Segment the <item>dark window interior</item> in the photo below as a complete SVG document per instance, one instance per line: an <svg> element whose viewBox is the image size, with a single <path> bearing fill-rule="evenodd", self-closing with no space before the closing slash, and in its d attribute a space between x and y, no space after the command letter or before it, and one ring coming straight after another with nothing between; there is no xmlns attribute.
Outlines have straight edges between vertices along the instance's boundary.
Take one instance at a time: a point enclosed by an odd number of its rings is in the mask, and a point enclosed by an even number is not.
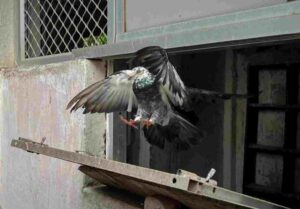
<svg viewBox="0 0 300 209"><path fill-rule="evenodd" d="M243 151L244 163L243 162L244 172L236 175L244 176L242 184L243 193L294 208L299 208L300 196L300 116L300 44L286 43L281 45L249 47L245 48L234 48L232 56L228 57L225 50L220 50L175 54L169 56L171 61L176 67L185 84L192 87L224 92L226 59L230 58L234 68L238 68L237 61L238 57L243 56L247 76L245 80L239 81L238 69L232 69L233 82L246 82L248 95L257 95L248 99L245 108L246 113L245 139L235 139L239 140L245 140L245 146ZM205 177L210 168L214 168L218 171L214 177L222 187L223 178L233 178L223 173L224 102L219 101L214 104L208 103L203 103L195 110L200 120L196 126L205 131L206 139L199 145L190 150L177 153L172 150L172 146L168 143L164 150L148 145L141 133L127 127L124 133L127 141L125 162L174 173L179 169L184 169ZM115 69L119 70L127 68L125 60L120 60L115 63ZM240 155L233 148L232 169L236 169L235 161ZM238 122L237 127L233 127L233 137L238 127ZM120 123L117 127L125 127ZM236 120L234 115L231 120ZM232 108L237 108L233 104ZM239 110L237 109L232 114Z"/></svg>
<svg viewBox="0 0 300 209"><path fill-rule="evenodd" d="M299 206L300 194L300 183L299 179L300 171L300 142L299 133L300 113L299 115L300 105L299 83L300 77L300 63L289 62L287 58L280 63L270 63L249 65L248 70L248 93L252 93L260 91L259 97L248 99L247 131L246 138L244 176L244 189L245 193L286 205L293 206ZM270 57L275 50L280 50L280 48L270 48L268 53ZM291 55L291 53L282 53L283 58ZM293 51L299 51L299 48L294 47Z"/></svg>
<svg viewBox="0 0 300 209"><path fill-rule="evenodd" d="M211 168L215 168L217 172L213 178L217 180L221 183L222 173L222 149L223 127L223 102L217 102L215 103L202 103L195 111L199 119L197 126L204 131L206 137L204 141L190 150L179 152L174 152L170 143L167 143L165 149L162 150L154 146L149 146L142 133L138 132L133 129L127 127L126 132L128 145L127 146L127 162L138 165L150 167L159 170L175 173L179 169L184 169L205 177ZM223 68L225 60L225 55L224 51L212 51L214 52L183 54L174 54L170 55L170 60L176 67L178 72L185 83L190 86L205 89L224 92L224 73ZM114 64L116 69L126 69L125 60L120 60Z"/></svg>

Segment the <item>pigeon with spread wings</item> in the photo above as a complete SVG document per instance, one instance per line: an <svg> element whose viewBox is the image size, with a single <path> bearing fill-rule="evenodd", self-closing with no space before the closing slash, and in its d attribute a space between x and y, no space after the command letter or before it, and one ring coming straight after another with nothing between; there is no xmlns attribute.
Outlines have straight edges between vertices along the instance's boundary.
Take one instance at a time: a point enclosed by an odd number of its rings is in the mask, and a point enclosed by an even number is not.
<svg viewBox="0 0 300 209"><path fill-rule="evenodd" d="M171 63L165 50L158 46L150 46L137 51L133 59L129 61L131 70L122 70L111 75L105 79L94 84L86 88L72 99L69 103L67 109L72 107L71 111L84 107L84 113L107 112L105 113L113 112L126 111L130 112L134 109L138 109L134 120L128 120L122 117L121 120L127 124L136 128L137 123L142 123L145 137L151 143L163 149L166 141L173 143L178 150L182 150L187 149L196 144L203 138L203 134L194 124L198 119L193 110L199 103L208 102L214 102L219 99L229 99L233 97L240 98L247 98L249 95L229 94L225 94L217 92L200 89L186 87L177 73L175 68Z"/></svg>
<svg viewBox="0 0 300 209"><path fill-rule="evenodd" d="M128 120L122 117L121 120L132 127L136 127L137 123L142 123L145 136L150 143L163 149L166 140L175 144L176 150L182 150L187 149L198 143L203 136L200 130L189 121L180 115L174 108L183 106L187 98L185 86L176 71L174 67L169 61L165 50L159 47L147 47L138 51L132 62L135 66L130 70L124 70L114 73L103 80L95 83L85 89L75 96L68 104L67 109L71 108L72 112L81 107L84 108L84 113L104 113L123 111L131 112L133 108L137 108L137 112L133 120Z"/></svg>

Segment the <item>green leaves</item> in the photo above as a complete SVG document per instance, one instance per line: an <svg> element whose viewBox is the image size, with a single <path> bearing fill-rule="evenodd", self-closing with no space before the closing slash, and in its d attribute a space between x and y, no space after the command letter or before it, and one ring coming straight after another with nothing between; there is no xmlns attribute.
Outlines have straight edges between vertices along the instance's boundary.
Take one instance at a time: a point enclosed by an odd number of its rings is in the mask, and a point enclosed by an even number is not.
<svg viewBox="0 0 300 209"><path fill-rule="evenodd" d="M84 38L83 37L83 41L84 47L88 47L92 46L103 45L107 44L107 38L106 34L101 33L99 36L91 36Z"/></svg>

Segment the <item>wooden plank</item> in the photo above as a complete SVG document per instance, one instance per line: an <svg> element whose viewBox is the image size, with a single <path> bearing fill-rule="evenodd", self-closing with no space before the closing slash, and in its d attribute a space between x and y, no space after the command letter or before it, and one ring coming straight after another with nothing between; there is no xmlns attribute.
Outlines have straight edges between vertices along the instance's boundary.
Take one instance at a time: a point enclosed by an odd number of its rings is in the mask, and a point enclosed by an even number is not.
<svg viewBox="0 0 300 209"><path fill-rule="evenodd" d="M213 208L249 208L274 209L287 208L282 206L241 194L216 186L209 181L208 182L203 178L192 175L188 175L188 172L181 172L181 174L172 174L155 170L132 165L128 164L100 158L95 156L91 156L63 150L50 147L46 145L27 140L20 139L18 140L12 140L11 146L22 149L28 152L37 153L75 163L82 165L81 171L105 184L123 189L147 196L156 194L165 196L176 200L191 208Z"/></svg>

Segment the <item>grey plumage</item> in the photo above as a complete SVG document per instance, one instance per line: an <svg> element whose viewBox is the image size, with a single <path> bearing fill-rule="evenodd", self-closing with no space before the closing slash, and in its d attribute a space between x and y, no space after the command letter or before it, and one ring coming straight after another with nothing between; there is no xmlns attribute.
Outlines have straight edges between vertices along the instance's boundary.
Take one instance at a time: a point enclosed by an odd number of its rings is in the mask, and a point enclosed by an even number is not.
<svg viewBox="0 0 300 209"><path fill-rule="evenodd" d="M143 128L145 134L148 141L153 144L162 148L164 147L165 140L172 141L179 145L178 149L189 147L197 142L197 137L201 137L201 135L197 128L186 120L178 115L174 112L172 106L183 101L176 93L172 100L172 91L169 89L171 82L167 81L164 86L163 81L156 76L152 74L144 67L136 67L131 70L126 70L120 71L112 75L101 81L95 83L85 89L73 98L66 107L74 111L81 107L84 108L84 113L106 112L125 111L131 112L134 107L137 108L137 113L134 121L140 122L141 121L148 120L153 126ZM179 130L178 136L172 135L172 140L168 135L173 126ZM191 133L198 136L189 137ZM190 129L195 131L191 132Z"/></svg>
<svg viewBox="0 0 300 209"><path fill-rule="evenodd" d="M134 121L141 121L148 120L152 125L148 127L144 126L143 129L145 136L150 143L164 149L165 141L169 141L175 144L176 150L185 150L199 143L203 136L202 132L193 124L193 119L189 115L195 115L191 110L193 105L204 99L211 98L221 98L225 99L233 96L205 90L188 88L184 85L175 68L171 63L166 52L163 48L156 46L150 46L137 51L135 57L129 61L131 70L124 70L117 72L103 80L96 83L86 88L72 99L66 108L71 108L71 111L76 110L81 107L84 108L84 113L128 111L131 112L133 108L137 108L137 112Z"/></svg>
<svg viewBox="0 0 300 209"><path fill-rule="evenodd" d="M85 108L84 113L93 113L97 112L99 113L106 112L125 111L131 112L133 106L137 106L137 102L132 90L132 85L134 80L130 78L134 72L130 70L125 70L116 73L101 81L96 82L82 91L78 94L68 103L67 108L68 109L72 107L71 111L74 111L81 107Z"/></svg>

